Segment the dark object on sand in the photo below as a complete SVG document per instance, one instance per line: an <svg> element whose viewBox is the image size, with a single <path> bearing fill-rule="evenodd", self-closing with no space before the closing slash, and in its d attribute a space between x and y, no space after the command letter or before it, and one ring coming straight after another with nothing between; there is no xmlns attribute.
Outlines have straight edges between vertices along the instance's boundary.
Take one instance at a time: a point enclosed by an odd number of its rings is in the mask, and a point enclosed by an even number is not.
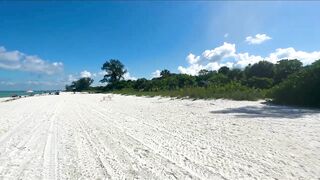
<svg viewBox="0 0 320 180"><path fill-rule="evenodd" d="M14 98L19 96L17 94L13 94L11 97Z"/></svg>
<svg viewBox="0 0 320 180"><path fill-rule="evenodd" d="M60 93L58 90L56 93L55 91L55 95L59 95Z"/></svg>

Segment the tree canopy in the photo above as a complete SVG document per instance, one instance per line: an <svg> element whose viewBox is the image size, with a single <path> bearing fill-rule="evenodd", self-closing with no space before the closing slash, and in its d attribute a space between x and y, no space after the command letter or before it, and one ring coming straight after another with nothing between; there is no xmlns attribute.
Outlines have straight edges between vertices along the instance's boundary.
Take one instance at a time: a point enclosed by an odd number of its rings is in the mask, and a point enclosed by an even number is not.
<svg viewBox="0 0 320 180"><path fill-rule="evenodd" d="M85 77L83 78L78 79L80 80L74 81L70 84L72 85L66 85L66 90L69 91L81 91L88 90L90 86L93 82L94 80L88 77Z"/></svg>
<svg viewBox="0 0 320 180"><path fill-rule="evenodd" d="M261 61L257 63L256 63L251 66L250 65L246 67L245 72L246 76L249 78L255 76L255 77L268 78L273 78L274 72L274 64L270 62L266 61Z"/></svg>
<svg viewBox="0 0 320 180"><path fill-rule="evenodd" d="M287 79L286 79L278 85L274 87L271 91L271 96L275 102L283 104L296 105L310 106L315 107L320 107L320 59L311 65L305 67L295 73L289 75ZM289 62L284 62L287 63Z"/></svg>
<svg viewBox="0 0 320 180"><path fill-rule="evenodd" d="M106 73L103 79L99 82L107 82L112 84L118 82L123 79L123 75L128 71L124 68L124 65L118 60L114 59L110 59L110 60L105 62L102 67L101 69L107 72Z"/></svg>
<svg viewBox="0 0 320 180"><path fill-rule="evenodd" d="M171 75L169 74L171 74L169 70L165 69L161 71L160 74L161 77L167 77Z"/></svg>
<svg viewBox="0 0 320 180"><path fill-rule="evenodd" d="M286 79L289 75L294 73L297 72L302 69L302 63L298 60L297 59L291 60L286 59L284 60L278 61L276 65L275 64L274 75L274 79L275 83L279 83L283 80Z"/></svg>

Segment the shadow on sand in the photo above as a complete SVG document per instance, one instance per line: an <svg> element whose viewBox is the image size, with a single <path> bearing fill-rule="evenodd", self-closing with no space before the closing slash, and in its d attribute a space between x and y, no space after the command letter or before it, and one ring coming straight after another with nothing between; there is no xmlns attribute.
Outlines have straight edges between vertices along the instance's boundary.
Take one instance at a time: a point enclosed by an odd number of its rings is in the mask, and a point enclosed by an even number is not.
<svg viewBox="0 0 320 180"><path fill-rule="evenodd" d="M233 114L237 117L248 118L255 118L260 117L265 118L263 117L276 118L298 118L302 117L306 115L315 114L320 114L320 111L317 109L313 109L299 108L295 107L281 106L269 104L266 104L262 106L247 106L235 108L231 108L223 110L215 111L211 111L211 113L218 114L222 114L226 113L229 114Z"/></svg>

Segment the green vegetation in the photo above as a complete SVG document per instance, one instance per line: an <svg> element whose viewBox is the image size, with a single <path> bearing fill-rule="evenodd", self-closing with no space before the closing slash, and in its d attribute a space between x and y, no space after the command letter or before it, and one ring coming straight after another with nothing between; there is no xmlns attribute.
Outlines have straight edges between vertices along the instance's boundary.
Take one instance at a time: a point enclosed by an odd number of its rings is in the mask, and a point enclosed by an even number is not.
<svg viewBox="0 0 320 180"><path fill-rule="evenodd" d="M90 85L93 83L93 79L85 77L86 78L80 78L79 80L75 81L72 82L71 85L66 85L66 87L65 87L67 91L83 91L88 90L90 89Z"/></svg>
<svg viewBox="0 0 320 180"><path fill-rule="evenodd" d="M106 71L106 73L101 81L102 82L107 82L112 84L116 83L121 80L123 79L123 75L128 71L124 69L124 65L118 60L112 59L111 60L104 63L101 69Z"/></svg>
<svg viewBox="0 0 320 180"><path fill-rule="evenodd" d="M161 70L160 77L154 78L150 80L143 78L135 80L124 80L123 76L127 71L122 63L118 60L111 60L103 64L102 70L106 70L106 74L100 82L107 82L107 86L93 87L88 88L92 81L86 81L85 86L80 86L78 81L73 82L71 86L66 86L67 91L71 88L76 88L76 90L88 90L98 92L109 92L142 96L164 96L184 98L183 97L196 99L201 98L205 99L214 98L223 98L237 100L253 100L269 98L276 103L294 105L320 107L320 59L311 65L303 67L299 60L282 60L274 64L267 61L261 61L253 65L249 65L243 69L231 69L227 67L222 67L217 71L209 71L204 69L199 71L199 75L195 76L184 74L178 74L172 73L168 70Z"/></svg>
<svg viewBox="0 0 320 180"><path fill-rule="evenodd" d="M292 105L297 105L315 107L320 107L320 59L311 65L305 67L298 72L291 75L280 84L272 88L270 95L276 103Z"/></svg>
<svg viewBox="0 0 320 180"><path fill-rule="evenodd" d="M114 93L130 95L145 96L160 96L173 97L182 98L203 99L207 99L216 98L214 99L223 98L237 100L256 100L264 98L266 92L262 90L249 88L238 83L233 82L222 86L199 87L192 87L173 90L146 91L139 91L132 89L125 89L117 90L113 91Z"/></svg>

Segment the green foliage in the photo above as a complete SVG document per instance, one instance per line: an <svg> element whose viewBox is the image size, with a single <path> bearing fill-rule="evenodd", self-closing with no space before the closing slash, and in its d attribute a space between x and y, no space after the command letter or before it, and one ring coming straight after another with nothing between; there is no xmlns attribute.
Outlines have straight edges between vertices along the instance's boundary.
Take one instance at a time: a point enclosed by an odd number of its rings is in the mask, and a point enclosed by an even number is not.
<svg viewBox="0 0 320 180"><path fill-rule="evenodd" d="M302 63L298 60L286 60L288 59L284 60L278 61L276 65L275 64L274 76L274 80L276 84L280 83L282 80L286 79L289 75L294 73L297 72L302 69Z"/></svg>
<svg viewBox="0 0 320 180"><path fill-rule="evenodd" d="M232 82L221 86L209 86L208 88L200 87L194 87L179 89L171 91L167 90L155 91L136 91L132 89L124 89L113 92L117 93L130 95L147 96L159 96L174 97L183 98L204 99L221 98L237 100L254 100L263 99L265 96L265 91L249 88L242 85L238 83Z"/></svg>
<svg viewBox="0 0 320 180"><path fill-rule="evenodd" d="M141 79L137 79L133 85L133 88L140 91L146 91L150 89L150 84L148 80L144 78L139 78Z"/></svg>
<svg viewBox="0 0 320 180"><path fill-rule="evenodd" d="M228 67L224 66L222 67L218 70L219 75L220 74L227 75L229 73L230 69Z"/></svg>
<svg viewBox="0 0 320 180"><path fill-rule="evenodd" d="M200 75L198 76L203 76L208 74L209 72L209 71L205 69L201 69L203 70L200 70L198 74Z"/></svg>
<svg viewBox="0 0 320 180"><path fill-rule="evenodd" d="M247 86L254 88L262 89L266 89L271 88L273 84L273 80L271 78L257 77L254 76L252 77L247 80L246 81Z"/></svg>
<svg viewBox="0 0 320 180"><path fill-rule="evenodd" d="M192 87L196 85L196 80L194 76L183 74L179 74L178 76L177 74L175 78L178 80L178 88L187 88Z"/></svg>
<svg viewBox="0 0 320 180"><path fill-rule="evenodd" d="M161 77L167 77L171 75L170 71L166 69L165 69L161 71L160 74Z"/></svg>
<svg viewBox="0 0 320 180"><path fill-rule="evenodd" d="M273 78L274 72L274 64L270 63L272 62L265 61L261 61L251 66L250 65L246 67L245 72L246 77L249 78L254 77L252 76L258 77Z"/></svg>
<svg viewBox="0 0 320 180"><path fill-rule="evenodd" d="M311 65L306 67L299 71L291 75L285 80L281 83L272 89L269 95L276 103L292 105L310 106L315 107L320 107L320 59Z"/></svg>
<svg viewBox="0 0 320 180"><path fill-rule="evenodd" d="M222 74L219 73L219 74L212 75L208 80L209 84L218 85L226 84L230 82L230 80L226 75Z"/></svg>
<svg viewBox="0 0 320 180"><path fill-rule="evenodd" d="M118 60L112 59L110 60L105 62L102 67L101 69L105 71L106 71L106 73L101 81L102 82L107 82L112 84L118 82L123 79L123 75L128 71L124 68L124 65Z"/></svg>
<svg viewBox="0 0 320 180"><path fill-rule="evenodd" d="M81 91L88 90L90 86L93 82L93 79L86 77L84 78L80 78L79 80L75 81L72 82L71 85L66 85L66 90L69 91Z"/></svg>
<svg viewBox="0 0 320 180"><path fill-rule="evenodd" d="M230 80L235 80L239 81L239 80L243 79L243 73L241 69L231 69L228 73L227 75Z"/></svg>

